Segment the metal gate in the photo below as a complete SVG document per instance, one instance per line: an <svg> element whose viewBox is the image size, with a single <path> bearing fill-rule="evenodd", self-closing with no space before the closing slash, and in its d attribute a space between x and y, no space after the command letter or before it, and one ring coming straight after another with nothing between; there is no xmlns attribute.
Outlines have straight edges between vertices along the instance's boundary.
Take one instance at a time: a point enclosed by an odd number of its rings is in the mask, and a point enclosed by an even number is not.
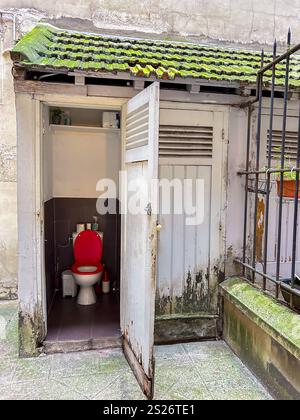
<svg viewBox="0 0 300 420"><path fill-rule="evenodd" d="M248 108L248 129L246 167L244 171L238 173L245 178L244 238L242 263L243 275L253 282L260 283L265 291L270 289L269 285L275 285L274 290L276 298L280 299L284 298L290 306L299 308L300 302L299 255L299 212L300 144L300 108L298 117L291 122L288 116L289 102L292 92L290 88L290 65L294 55L300 50L300 44L291 48L291 31L288 32L288 51L278 57L276 41L274 45L273 56L266 54L262 50L261 61L261 67L257 79L257 94L255 99L247 104ZM255 103L258 103L258 113L254 164L251 152L251 134L252 115ZM283 85L283 113L279 123L274 111L278 85ZM266 91L270 92L270 101L268 122L264 121L263 110L263 100ZM267 136L267 157L263 153L264 135ZM286 186L287 179L293 187L292 192L287 195ZM272 194L272 184L275 184L276 192ZM266 161L266 166L262 167Z"/></svg>

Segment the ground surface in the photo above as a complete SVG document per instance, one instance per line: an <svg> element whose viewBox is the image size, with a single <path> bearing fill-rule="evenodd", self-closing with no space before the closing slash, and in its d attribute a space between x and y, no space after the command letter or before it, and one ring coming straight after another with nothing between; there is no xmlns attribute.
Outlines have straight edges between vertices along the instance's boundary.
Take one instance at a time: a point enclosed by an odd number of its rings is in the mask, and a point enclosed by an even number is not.
<svg viewBox="0 0 300 420"><path fill-rule="evenodd" d="M19 360L17 356L17 323L16 304L11 302L1 302L0 307L0 399L96 399L101 400L144 399L132 373L120 351L90 352L62 355L44 356L34 359ZM156 399L172 400L177 399L187 399L208 400L227 399L240 400L247 399L252 400L271 399L270 395L232 352L224 342L207 342L201 343L171 346L156 347Z"/></svg>

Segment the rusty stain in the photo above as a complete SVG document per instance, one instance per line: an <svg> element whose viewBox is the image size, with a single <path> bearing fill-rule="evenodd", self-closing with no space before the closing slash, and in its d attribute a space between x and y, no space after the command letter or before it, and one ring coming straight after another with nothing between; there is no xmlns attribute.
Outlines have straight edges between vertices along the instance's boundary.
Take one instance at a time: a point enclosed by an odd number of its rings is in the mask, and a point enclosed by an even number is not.
<svg viewBox="0 0 300 420"><path fill-rule="evenodd" d="M157 224L156 220L150 237L151 245L151 287L154 291L156 288L156 279L157 275L156 271L157 261L158 237L156 228Z"/></svg>
<svg viewBox="0 0 300 420"><path fill-rule="evenodd" d="M265 204L263 199L260 199L258 203L258 208L256 224L256 257L258 261L262 261L263 259L263 240L264 232L265 216L264 218L265 212Z"/></svg>

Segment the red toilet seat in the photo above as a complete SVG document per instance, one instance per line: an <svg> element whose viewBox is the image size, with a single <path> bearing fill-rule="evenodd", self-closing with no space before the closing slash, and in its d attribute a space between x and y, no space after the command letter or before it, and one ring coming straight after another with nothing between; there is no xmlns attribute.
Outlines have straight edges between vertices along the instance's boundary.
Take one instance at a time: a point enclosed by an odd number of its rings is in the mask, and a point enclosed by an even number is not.
<svg viewBox="0 0 300 420"><path fill-rule="evenodd" d="M80 275L90 275L97 274L102 272L104 268L101 262L103 251L103 245L102 240L100 236L97 232L93 231L82 231L77 237L75 241L74 248L74 252L75 262L72 267L72 273ZM92 271L88 272L84 271L79 271L79 267L96 267L96 269Z"/></svg>

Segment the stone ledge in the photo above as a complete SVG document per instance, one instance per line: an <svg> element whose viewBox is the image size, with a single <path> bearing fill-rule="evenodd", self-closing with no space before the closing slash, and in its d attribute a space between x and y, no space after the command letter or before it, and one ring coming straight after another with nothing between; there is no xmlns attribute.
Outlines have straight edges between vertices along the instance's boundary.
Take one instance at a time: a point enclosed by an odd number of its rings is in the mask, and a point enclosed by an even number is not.
<svg viewBox="0 0 300 420"><path fill-rule="evenodd" d="M240 311L250 318L254 322L287 350L300 360L300 315L299 315L270 297L241 278L230 278L220 285L223 296L240 309Z"/></svg>

